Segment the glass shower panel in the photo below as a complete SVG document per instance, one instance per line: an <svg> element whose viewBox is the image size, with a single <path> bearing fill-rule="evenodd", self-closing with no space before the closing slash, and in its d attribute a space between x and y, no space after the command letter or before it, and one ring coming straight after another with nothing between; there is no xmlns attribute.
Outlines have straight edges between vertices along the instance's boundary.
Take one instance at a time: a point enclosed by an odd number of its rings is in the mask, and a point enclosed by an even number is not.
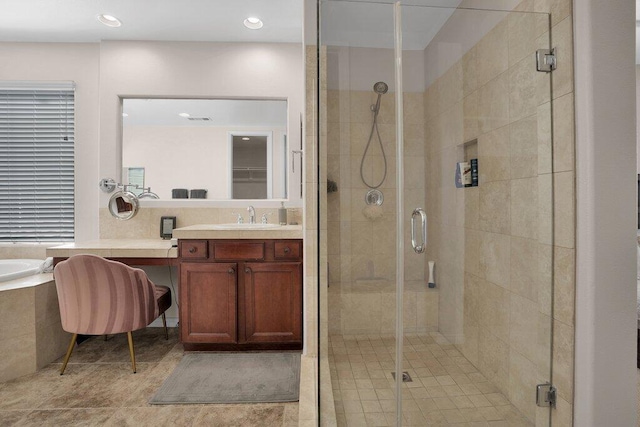
<svg viewBox="0 0 640 427"><path fill-rule="evenodd" d="M513 425L550 425L550 409L535 406L536 385L551 382L553 227L552 215L551 74L536 71L536 50L550 48L549 15L540 13L402 6L402 24L404 96L404 148L405 210L407 217L415 207L425 206L428 219L428 243L426 252L420 255L405 247L404 366L414 381L406 383L402 396L403 420L407 425L501 421Z"/></svg>
<svg viewBox="0 0 640 427"><path fill-rule="evenodd" d="M553 222L553 167L551 74L536 71L536 50L550 48L549 15L523 11L526 1L515 12L362 2L320 1L319 66L321 95L320 118L320 171L326 171L327 194L319 196L321 219L326 221L326 250L320 245L320 258L328 261L324 297L320 294L320 352L330 374L331 390L321 381L321 425L391 425L440 425L493 421L514 425L551 425L550 409L535 406L536 384L552 383L552 330L554 237ZM422 242L421 212L423 208L427 219L426 251L415 250ZM405 243L399 248L398 229Z"/></svg>
<svg viewBox="0 0 640 427"><path fill-rule="evenodd" d="M332 398L321 398L321 414L326 414L327 406L334 408L338 425L395 425L397 403L394 380L396 353L396 225L397 221L396 144L396 98L393 5L377 3L326 1L320 3L320 69L326 71L326 116L327 136L325 142L328 186L326 199L328 280L327 307L320 306L328 330L327 355L333 391Z"/></svg>

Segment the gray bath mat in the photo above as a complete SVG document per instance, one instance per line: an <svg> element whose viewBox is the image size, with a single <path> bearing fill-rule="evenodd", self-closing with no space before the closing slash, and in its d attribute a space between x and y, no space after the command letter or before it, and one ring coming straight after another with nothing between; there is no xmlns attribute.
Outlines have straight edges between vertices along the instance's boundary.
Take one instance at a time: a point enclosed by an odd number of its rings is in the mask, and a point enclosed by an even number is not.
<svg viewBox="0 0 640 427"><path fill-rule="evenodd" d="M297 401L299 396L300 353L187 353L148 403L155 404L195 404L218 403L260 403Z"/></svg>

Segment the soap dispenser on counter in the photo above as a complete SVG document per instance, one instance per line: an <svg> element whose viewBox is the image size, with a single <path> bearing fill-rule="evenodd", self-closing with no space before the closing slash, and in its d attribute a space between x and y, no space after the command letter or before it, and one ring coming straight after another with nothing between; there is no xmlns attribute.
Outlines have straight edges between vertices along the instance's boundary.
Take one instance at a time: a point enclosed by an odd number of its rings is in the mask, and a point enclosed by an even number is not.
<svg viewBox="0 0 640 427"><path fill-rule="evenodd" d="M287 225L287 210L284 206L284 202L281 202L281 206L278 210L278 214L279 224L282 225Z"/></svg>

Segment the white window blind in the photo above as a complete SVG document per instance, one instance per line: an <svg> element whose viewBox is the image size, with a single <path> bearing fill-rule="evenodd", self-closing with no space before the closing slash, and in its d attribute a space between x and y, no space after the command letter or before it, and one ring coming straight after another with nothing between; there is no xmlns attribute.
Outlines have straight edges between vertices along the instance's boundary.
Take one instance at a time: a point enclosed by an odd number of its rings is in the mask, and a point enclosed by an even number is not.
<svg viewBox="0 0 640 427"><path fill-rule="evenodd" d="M69 241L74 239L74 88L72 83L37 85L4 85L0 82L0 241L24 242Z"/></svg>

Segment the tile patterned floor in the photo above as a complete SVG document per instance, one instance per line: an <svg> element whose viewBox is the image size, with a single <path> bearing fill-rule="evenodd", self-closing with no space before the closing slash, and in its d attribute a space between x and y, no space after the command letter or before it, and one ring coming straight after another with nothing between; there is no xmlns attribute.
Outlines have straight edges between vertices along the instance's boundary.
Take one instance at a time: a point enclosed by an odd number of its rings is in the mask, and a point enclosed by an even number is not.
<svg viewBox="0 0 640 427"><path fill-rule="evenodd" d="M490 382L452 345L439 333L421 335L406 335L404 341L404 370L410 374L414 382L405 383L403 389L403 426L532 426L494 385ZM394 426L396 418L395 407L395 384L391 374L395 367L395 338L391 336L369 335L331 335L329 359L338 426Z"/></svg>
<svg viewBox="0 0 640 427"><path fill-rule="evenodd" d="M171 329L169 341L165 340L162 328L148 328L134 333L137 367L137 374L131 374L127 340L124 334L112 337L106 342L100 337L94 337L76 347L64 375L59 375L61 360L51 364L38 372L6 383L0 383L0 426L155 426L277 426L292 427L298 425L298 403L216 405L171 405L153 406L146 403L181 359L183 353L182 345L178 343L176 328Z"/></svg>

